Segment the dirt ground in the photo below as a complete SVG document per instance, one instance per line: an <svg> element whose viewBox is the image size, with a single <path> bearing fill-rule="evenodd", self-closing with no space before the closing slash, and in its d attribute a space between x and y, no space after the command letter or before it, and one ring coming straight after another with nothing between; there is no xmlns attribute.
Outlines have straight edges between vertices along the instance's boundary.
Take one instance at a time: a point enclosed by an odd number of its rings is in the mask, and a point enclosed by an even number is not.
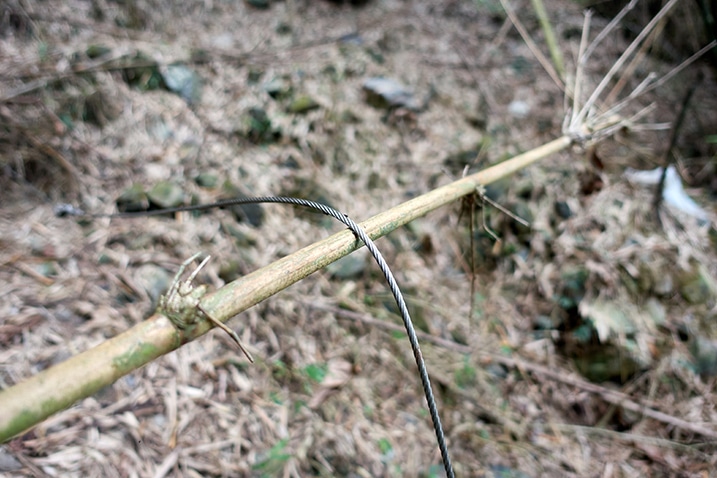
<svg viewBox="0 0 717 478"><path fill-rule="evenodd" d="M76 219L55 217L54 205L66 201L93 213L114 213L120 196L135 184L146 190L165 180L180 188L181 203L206 202L233 195L290 195L326 202L359 220L558 137L566 113L564 96L496 2L375 0L366 3L278 0L263 9L258 1L72 0L11 0L0 6L0 386L4 389L126 330L150 315L183 260L200 251L213 257L197 280L215 288L342 229L341 225L287 206L136 219ZM716 236L712 225L661 208L662 228L655 224L652 189L627 182L625 168L651 169L661 165L671 134L639 127L675 121L688 86L703 73L675 147L676 164L693 199L714 219L717 91L713 67L702 60L627 108L626 117L655 102L655 110L594 148L573 147L488 188L488 196L531 223L527 228L489 204L475 204L473 233L469 201L439 209L377 241L404 292L418 327L457 476L532 477L712 476L717 463L715 378L717 373ZM363 250L281 292L229 321L257 360L251 365L224 332L215 330L136 371L0 446L0 476L190 476L444 476L440 457L410 348L381 274ZM704 45L698 37L681 36L668 26L652 52L627 78L627 93L652 71L662 75ZM583 7L569 1L546 1L571 80L583 25ZM583 90L593 89L648 18L642 12L605 40L587 65ZM413 91L416 108L371 106L362 85L370 77L392 78ZM539 49L550 59L531 1L517 0L512 5ZM194 73L191 89L171 92L165 75L172 64ZM681 2L679 18L700 22L689 2ZM593 16L592 38L610 19ZM472 291L471 256L477 274Z"/></svg>

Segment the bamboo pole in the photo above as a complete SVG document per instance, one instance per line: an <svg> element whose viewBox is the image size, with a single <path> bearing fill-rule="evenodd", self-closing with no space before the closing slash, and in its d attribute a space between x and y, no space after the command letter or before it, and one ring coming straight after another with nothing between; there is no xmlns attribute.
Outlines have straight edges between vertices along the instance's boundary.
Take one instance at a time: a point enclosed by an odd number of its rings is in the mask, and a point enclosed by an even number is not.
<svg viewBox="0 0 717 478"><path fill-rule="evenodd" d="M202 320L194 327L180 331L166 316L156 313L148 319L98 346L37 374L27 380L0 392L0 443L34 426L53 414L113 383L121 377L197 338L209 331L212 327L208 321ZM241 278L202 298L200 303L201 309L220 322L225 322L239 313L271 296L362 246L350 231L344 230L276 261ZM438 208L475 192L477 186L489 184L512 174L545 157L567 148L573 142L567 135L499 164L429 192L376 215L360 224L372 239L376 239Z"/></svg>

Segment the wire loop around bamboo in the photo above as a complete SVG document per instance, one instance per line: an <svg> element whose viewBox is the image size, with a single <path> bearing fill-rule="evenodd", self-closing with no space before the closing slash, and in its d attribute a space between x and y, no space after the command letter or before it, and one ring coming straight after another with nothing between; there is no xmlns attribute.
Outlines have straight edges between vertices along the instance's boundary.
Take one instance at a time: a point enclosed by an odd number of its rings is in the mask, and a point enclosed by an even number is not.
<svg viewBox="0 0 717 478"><path fill-rule="evenodd" d="M39 373L22 382L0 392L0 443L36 425L48 417L93 394L134 370L202 335L212 328L210 322L204 322L186 332L179 330L164 316L155 313L148 319L98 346ZM344 230L293 253L239 279L204 297L201 301L201 307L215 318L223 322L359 248L360 244L349 230ZM565 136L494 166L438 188L376 215L360 224L371 239L376 239L436 209L473 193L477 186L489 184L512 174L545 157L565 149L573 143L570 137Z"/></svg>

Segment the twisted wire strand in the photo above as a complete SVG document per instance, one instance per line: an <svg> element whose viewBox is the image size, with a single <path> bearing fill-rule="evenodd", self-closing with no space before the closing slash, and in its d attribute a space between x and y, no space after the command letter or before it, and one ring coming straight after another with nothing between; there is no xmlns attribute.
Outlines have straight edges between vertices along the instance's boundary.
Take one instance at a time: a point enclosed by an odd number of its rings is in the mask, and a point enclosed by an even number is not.
<svg viewBox="0 0 717 478"><path fill-rule="evenodd" d="M289 204L314 209L334 218L346 225L353 234L365 244L382 271L397 304L406 330L416 363L442 458L444 469L448 478L454 478L455 476L431 383L408 308L395 278L383 256L373 241L362 228L347 215L331 207L314 201L291 197L271 196L267 197L243 197L224 200L208 204L183 206L172 208L144 211L109 214L89 214L93 217L125 218L153 216L186 211L197 211L246 204L269 203ZM71 208L65 208L57 207L58 214L84 215L81 211Z"/></svg>

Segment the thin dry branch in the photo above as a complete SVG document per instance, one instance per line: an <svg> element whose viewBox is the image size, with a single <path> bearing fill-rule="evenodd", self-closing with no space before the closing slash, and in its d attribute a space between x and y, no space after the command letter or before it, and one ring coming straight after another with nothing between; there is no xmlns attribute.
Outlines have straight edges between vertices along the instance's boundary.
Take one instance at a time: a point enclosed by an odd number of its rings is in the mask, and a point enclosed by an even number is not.
<svg viewBox="0 0 717 478"><path fill-rule="evenodd" d="M615 85L605 98L605 104L611 104L615 102L632 77L633 78L636 70L644 61L656 40L661 36L666 24L666 18L664 18L656 26L639 49L631 61L625 68L623 73Z"/></svg>
<svg viewBox="0 0 717 478"><path fill-rule="evenodd" d="M654 28L669 12L679 0L670 0L658 13L638 35L603 78L586 102L579 114L577 123L581 124L587 121L589 115L592 111L598 99L617 73L640 45L644 39ZM589 54L593 51L590 47L586 53L586 58L589 58Z"/></svg>
<svg viewBox="0 0 717 478"><path fill-rule="evenodd" d="M502 6L513 24L518 31L528 47L535 56L543 68L553 81L559 87L561 91L565 91L565 85L556 70L551 63L540 50L532 39L524 26L513 10L507 0L500 0Z"/></svg>
<svg viewBox="0 0 717 478"><path fill-rule="evenodd" d="M631 0L629 4L622 8L622 9L597 36L585 52L585 60L587 60L604 39L618 26L627 13L633 9L639 1L637 0Z"/></svg>
<svg viewBox="0 0 717 478"><path fill-rule="evenodd" d="M671 440L664 439L652 436L648 436L639 434L622 432L600 428L566 424L556 424L554 423L550 426L560 431L577 434L578 433L589 435L602 436L606 437L610 439L628 443L635 443L637 442L663 448L669 448L681 452L695 455L705 460L711 459L711 456L701 451L694 446L685 444Z"/></svg>
<svg viewBox="0 0 717 478"><path fill-rule="evenodd" d="M555 371L543 366L526 362L521 360L497 356L493 356L493 359L507 366L514 367L521 367L527 371L539 374L550 379L574 386L598 395L607 402L666 424L713 439L717 439L717 430L670 415L634 401L626 394L597 385L567 374L563 371Z"/></svg>
<svg viewBox="0 0 717 478"><path fill-rule="evenodd" d="M575 84L573 90L573 95L572 116L570 123L566 123L564 127L577 121L577 116L580 110L580 103L582 96L582 87L584 80L585 63L588 57L585 52L589 45L589 38L592 15L592 11L588 10L585 14L580 45L579 46L578 57L575 80ZM565 94L565 100L567 103L569 96Z"/></svg>
<svg viewBox="0 0 717 478"><path fill-rule="evenodd" d="M609 117L618 114L625 106L638 97L651 91L663 85L679 73L684 70L702 56L708 52L717 45L717 41L712 41L671 70L663 76L658 79L655 74L648 75L629 95L619 102L615 104L606 111L602 116ZM667 129L669 126L660 129Z"/></svg>

